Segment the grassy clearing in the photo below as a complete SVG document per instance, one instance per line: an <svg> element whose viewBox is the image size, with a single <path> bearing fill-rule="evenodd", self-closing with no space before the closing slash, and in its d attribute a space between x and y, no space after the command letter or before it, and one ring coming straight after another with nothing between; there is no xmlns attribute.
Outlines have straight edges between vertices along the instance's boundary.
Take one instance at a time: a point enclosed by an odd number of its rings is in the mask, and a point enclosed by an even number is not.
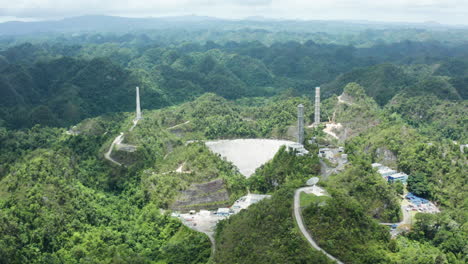
<svg viewBox="0 0 468 264"><path fill-rule="evenodd" d="M318 203L325 202L331 198L327 196L317 196L313 194L307 194L303 192L301 192L300 195L300 205L303 209L313 203Z"/></svg>

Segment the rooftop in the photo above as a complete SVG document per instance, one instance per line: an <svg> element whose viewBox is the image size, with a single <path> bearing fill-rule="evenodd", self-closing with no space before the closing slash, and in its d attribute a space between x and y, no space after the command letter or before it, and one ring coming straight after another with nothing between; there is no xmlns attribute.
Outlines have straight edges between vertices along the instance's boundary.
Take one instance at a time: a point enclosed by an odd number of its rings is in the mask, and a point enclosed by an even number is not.
<svg viewBox="0 0 468 264"><path fill-rule="evenodd" d="M329 151L332 149L328 148L320 148L319 151Z"/></svg>
<svg viewBox="0 0 468 264"><path fill-rule="evenodd" d="M387 167L383 167L385 166L381 167L378 169L379 174L380 173L384 173L395 172L396 174L396 171Z"/></svg>
<svg viewBox="0 0 468 264"><path fill-rule="evenodd" d="M394 178L407 177L408 177L408 175L404 173L400 172L398 173L396 173L390 176L390 177Z"/></svg>
<svg viewBox="0 0 468 264"><path fill-rule="evenodd" d="M217 213L230 213L230 209L228 208L218 208Z"/></svg>

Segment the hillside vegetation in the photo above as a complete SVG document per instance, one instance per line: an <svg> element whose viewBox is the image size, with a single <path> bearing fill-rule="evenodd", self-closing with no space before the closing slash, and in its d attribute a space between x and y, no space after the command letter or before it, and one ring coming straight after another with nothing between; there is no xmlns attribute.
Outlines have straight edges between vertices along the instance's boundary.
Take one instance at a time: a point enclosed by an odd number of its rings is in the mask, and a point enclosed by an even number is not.
<svg viewBox="0 0 468 264"><path fill-rule="evenodd" d="M345 263L461 264L467 262L467 140L468 48L464 29L423 26L419 28L353 23L310 21L224 21L193 17L188 28L186 22L178 21L107 18L96 16L53 22L0 24L0 32L12 32L19 35L0 36L0 263L154 263L163 264L216 263L331 263L326 256L310 247L296 226L293 216L293 193L312 177L320 177L322 165L338 170L333 163L317 156L318 148L343 146L349 160L339 172L321 177L319 183L330 196L303 195L301 212L308 230L322 248ZM305 147L310 154L299 155L292 149L281 148L247 180L233 164L210 151L203 140L250 138L297 140L297 107L300 103L305 107ZM437 214L417 213L410 229L394 238L381 222L394 223L402 220L401 204L403 184L389 184L369 165L379 162L410 175L406 190L432 201L442 210ZM226 207L249 192L267 194L272 196L218 223L213 242L207 236L183 225L172 213ZM314 89L321 85L321 125L310 128L314 118ZM143 119L134 124L135 86L140 86ZM79 21L106 21L75 34L74 29L83 28ZM51 30L42 34L20 35L44 26ZM122 143L111 144L121 134ZM135 25L135 30L127 33L129 25Z"/></svg>
<svg viewBox="0 0 468 264"><path fill-rule="evenodd" d="M293 192L291 189L281 189L270 199L265 200L238 214L220 223L217 228L216 243L217 252L214 258L214 263L332 263L324 254L313 250L303 240L298 230L295 228L291 212L292 208Z"/></svg>
<svg viewBox="0 0 468 264"><path fill-rule="evenodd" d="M101 35L99 43L94 42L92 36L86 41L76 40L69 42L65 41L53 44L41 43L23 43L0 50L0 107L1 119L9 128L22 128L40 124L50 126L69 126L87 118L112 112L131 111L134 106L134 86L141 86L142 106L148 109L155 109L184 102L209 92L231 99L246 97L273 96L292 88L296 93L312 96L311 87L323 85L323 94L327 97L340 94L347 83L355 82L363 86L367 94L375 99L378 104L383 105L399 92L404 91L412 95L433 94L442 99L458 100L466 98L466 59L461 59L468 55L465 48L452 49L448 53L446 47L438 45L429 46L423 42L377 46L370 48L359 48L334 44L322 44L312 41L301 42L289 41L266 45L259 42L197 43L178 43L174 45L148 42L145 46L141 36L129 35L127 39ZM385 53L393 59L382 57ZM411 67L413 63L419 67Z"/></svg>
<svg viewBox="0 0 468 264"><path fill-rule="evenodd" d="M398 106L408 109L417 109L431 118L420 118L418 123L411 122L410 116L402 116L392 111L397 109L393 103L383 111L379 111L380 123L365 130L347 140L345 148L351 162L343 172L329 177L321 183L331 195L331 199L311 201L303 210L304 218L311 233L324 249L346 263L464 263L466 259L466 243L463 239L466 234L466 209L468 195L464 187L466 183L463 175L466 170L466 151L461 150L459 143L449 140L454 135L463 137L464 133L450 134L439 128L440 122L445 122L456 131L466 130L466 123L460 123L464 116L440 119L437 115L422 110L425 105L421 98L400 96L398 100L414 102L413 108L404 103ZM372 162L391 163L392 167L409 175L407 190L436 202L443 211L436 215L417 213L412 230L390 241L387 230L377 222L400 222L401 216L397 192L401 192L399 184L389 184L369 166ZM437 102L464 111L463 102L449 102L432 97ZM353 119L344 111L345 120ZM429 107L443 107L436 104ZM350 85L345 88L345 96ZM355 84L355 89L360 90Z"/></svg>

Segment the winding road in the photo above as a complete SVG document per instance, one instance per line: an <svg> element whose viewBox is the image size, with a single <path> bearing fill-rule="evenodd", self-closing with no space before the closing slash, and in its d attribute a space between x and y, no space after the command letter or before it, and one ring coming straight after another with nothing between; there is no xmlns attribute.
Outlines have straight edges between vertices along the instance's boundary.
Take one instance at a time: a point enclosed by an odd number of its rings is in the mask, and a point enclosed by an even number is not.
<svg viewBox="0 0 468 264"><path fill-rule="evenodd" d="M122 166L122 164L118 162L111 157L112 152L116 144L120 144L123 140L124 134L125 133L121 132L120 135L115 138L110 147L108 151L109 152L106 152L104 156L105 158L106 159L119 166ZM130 131L131 131L135 128L139 121L139 119L135 119L131 122L133 122L133 124L129 130Z"/></svg>
<svg viewBox="0 0 468 264"><path fill-rule="evenodd" d="M403 218L401 222L392 223L388 223L382 222L379 224L389 226L397 225L397 228L392 228L390 232L392 236L392 237L396 237L399 234L405 231L405 228L407 228L411 226L412 222L412 216L411 212L407 209L407 207L409 203L403 198L402 202L401 200L400 206L403 216Z"/></svg>
<svg viewBox="0 0 468 264"><path fill-rule="evenodd" d="M300 230L311 246L317 250L322 252L330 259L340 264L344 263L340 261L325 251L325 250L318 246L318 245L308 232L304 224L302 217L300 205L300 193L314 187L302 187L304 188L300 188L295 191L294 200L294 215L298 226Z"/></svg>
<svg viewBox="0 0 468 264"><path fill-rule="evenodd" d="M107 153L105 153L104 158L108 160L117 165L121 166L122 164L116 161L111 157L112 151L115 145L121 143L123 139L123 133L120 134L120 135L115 138L110 147Z"/></svg>

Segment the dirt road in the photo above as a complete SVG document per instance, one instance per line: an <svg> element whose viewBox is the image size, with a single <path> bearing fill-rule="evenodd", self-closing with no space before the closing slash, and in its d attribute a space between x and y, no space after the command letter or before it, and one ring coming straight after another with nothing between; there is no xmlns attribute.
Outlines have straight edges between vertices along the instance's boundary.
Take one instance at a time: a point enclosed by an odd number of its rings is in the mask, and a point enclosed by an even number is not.
<svg viewBox="0 0 468 264"><path fill-rule="evenodd" d="M190 123L190 121L186 121L186 122L172 126L173 127L166 128L169 130L176 128L177 128L186 124Z"/></svg>

